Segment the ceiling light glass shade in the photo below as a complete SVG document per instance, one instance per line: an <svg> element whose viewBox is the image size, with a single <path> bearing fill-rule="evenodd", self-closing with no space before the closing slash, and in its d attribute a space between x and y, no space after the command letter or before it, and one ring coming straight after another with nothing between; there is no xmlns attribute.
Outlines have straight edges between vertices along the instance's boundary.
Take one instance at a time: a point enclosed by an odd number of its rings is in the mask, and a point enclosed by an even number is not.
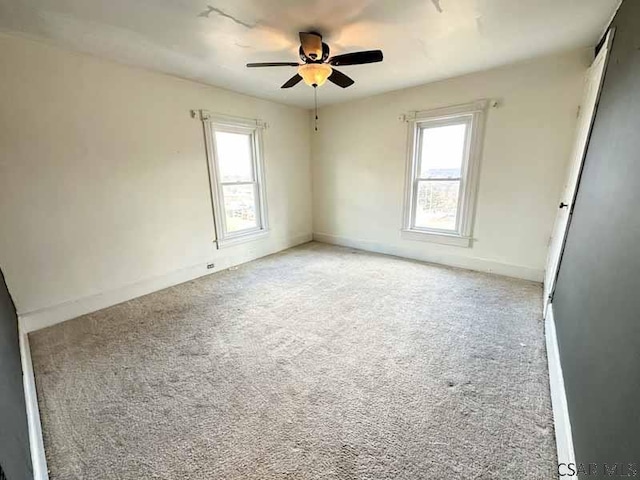
<svg viewBox="0 0 640 480"><path fill-rule="evenodd" d="M308 86L320 86L324 84L333 71L330 65L322 63L316 64L312 63L310 64L303 64L298 67L298 72Z"/></svg>

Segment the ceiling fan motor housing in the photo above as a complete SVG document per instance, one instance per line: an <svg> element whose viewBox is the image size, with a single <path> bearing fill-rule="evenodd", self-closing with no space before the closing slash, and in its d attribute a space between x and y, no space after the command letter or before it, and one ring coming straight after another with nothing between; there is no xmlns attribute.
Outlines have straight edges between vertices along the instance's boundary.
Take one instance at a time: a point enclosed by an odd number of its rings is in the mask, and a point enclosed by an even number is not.
<svg viewBox="0 0 640 480"><path fill-rule="evenodd" d="M306 63L322 63L327 61L330 55L330 48L326 43L322 42L322 54L321 58L317 58L317 54L313 53L308 56L305 53L302 46L299 47L299 56L302 61Z"/></svg>

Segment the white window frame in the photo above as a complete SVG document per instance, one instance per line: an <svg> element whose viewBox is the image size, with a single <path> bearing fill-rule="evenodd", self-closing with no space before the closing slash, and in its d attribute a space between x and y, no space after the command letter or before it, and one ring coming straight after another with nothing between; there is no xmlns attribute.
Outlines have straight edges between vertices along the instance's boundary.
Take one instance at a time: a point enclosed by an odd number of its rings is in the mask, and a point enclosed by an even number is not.
<svg viewBox="0 0 640 480"><path fill-rule="evenodd" d="M204 127L213 213L215 232L215 241L218 248L224 247L262 238L269 234L266 188L262 138L262 131L267 127L264 122L236 117L217 115L201 110L200 115ZM246 134L251 136L251 149L254 175L254 182L221 182L215 137L215 131ZM253 184L255 190L257 227L234 232L227 232L223 193L223 185Z"/></svg>
<svg viewBox="0 0 640 480"><path fill-rule="evenodd" d="M479 174L484 124L488 100L480 100L472 103L413 113L403 116L408 125L407 162L406 171L402 234L402 239L426 241L462 247L471 247ZM465 123L467 127L461 172L456 224L455 230L447 230L419 227L415 226L415 218L420 166L421 154L421 128L451 125Z"/></svg>

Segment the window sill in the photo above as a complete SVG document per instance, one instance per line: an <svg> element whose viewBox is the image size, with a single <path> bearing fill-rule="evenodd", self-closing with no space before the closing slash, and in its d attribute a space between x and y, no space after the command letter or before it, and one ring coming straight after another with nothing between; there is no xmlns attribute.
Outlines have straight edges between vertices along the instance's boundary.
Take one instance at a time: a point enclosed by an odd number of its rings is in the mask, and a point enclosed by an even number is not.
<svg viewBox="0 0 640 480"><path fill-rule="evenodd" d="M402 230L401 233L402 238L406 240L431 242L441 244L466 248L471 247L472 238L453 234L440 233L414 230Z"/></svg>
<svg viewBox="0 0 640 480"><path fill-rule="evenodd" d="M248 242L265 238L269 234L269 230L261 230L256 232L250 232L245 234L233 236L222 239L214 240L218 248L224 248L229 247Z"/></svg>

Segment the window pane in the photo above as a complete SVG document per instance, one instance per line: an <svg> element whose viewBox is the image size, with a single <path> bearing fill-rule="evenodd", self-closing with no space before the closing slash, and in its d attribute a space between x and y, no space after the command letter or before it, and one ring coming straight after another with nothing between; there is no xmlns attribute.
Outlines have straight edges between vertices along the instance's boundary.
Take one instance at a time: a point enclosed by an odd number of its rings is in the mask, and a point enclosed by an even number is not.
<svg viewBox="0 0 640 480"><path fill-rule="evenodd" d="M253 169L251 139L252 135L215 131L216 150L221 183L253 181Z"/></svg>
<svg viewBox="0 0 640 480"><path fill-rule="evenodd" d="M256 207L256 192L253 184L248 185L223 185L223 189L226 229L230 233L258 227Z"/></svg>
<svg viewBox="0 0 640 480"><path fill-rule="evenodd" d="M418 187L416 204L415 227L445 230L456 230L457 211L460 181L418 181Z"/></svg>
<svg viewBox="0 0 640 480"><path fill-rule="evenodd" d="M463 158L467 124L461 124L433 127L426 127L421 129L421 139L420 178L460 178Z"/></svg>

